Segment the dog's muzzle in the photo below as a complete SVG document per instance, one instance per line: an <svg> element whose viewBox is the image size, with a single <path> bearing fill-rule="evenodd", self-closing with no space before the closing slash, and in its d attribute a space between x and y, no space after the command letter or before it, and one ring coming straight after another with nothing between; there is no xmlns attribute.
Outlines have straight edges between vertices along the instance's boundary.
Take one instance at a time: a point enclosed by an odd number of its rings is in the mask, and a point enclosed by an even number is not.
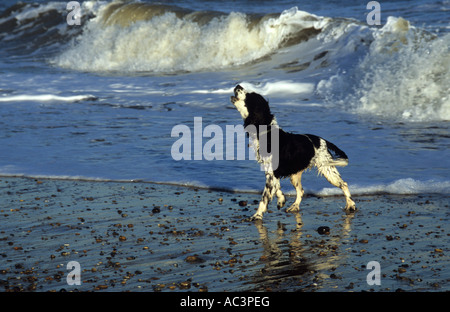
<svg viewBox="0 0 450 312"><path fill-rule="evenodd" d="M244 90L244 88L239 85L238 85L234 88L234 92L237 97L238 91Z"/></svg>
<svg viewBox="0 0 450 312"><path fill-rule="evenodd" d="M243 87L242 87L239 85L237 85L234 89L234 93L235 95L230 98L231 100L231 102L234 106L236 102L239 101L239 93L245 92Z"/></svg>

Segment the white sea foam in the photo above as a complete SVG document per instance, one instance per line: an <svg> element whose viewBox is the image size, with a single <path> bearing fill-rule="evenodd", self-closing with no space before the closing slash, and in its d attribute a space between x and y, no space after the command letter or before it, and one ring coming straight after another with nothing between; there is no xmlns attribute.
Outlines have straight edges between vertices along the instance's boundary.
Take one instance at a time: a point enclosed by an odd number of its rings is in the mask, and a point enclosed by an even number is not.
<svg viewBox="0 0 450 312"><path fill-rule="evenodd" d="M301 83L288 80L279 80L277 81L271 81L265 82L261 84L253 84L245 81L240 83L239 84L251 92L256 92L260 94L265 96L270 95L281 95L290 96L298 94L313 94L315 87L313 83ZM208 90L195 90L190 93L205 94L232 94L234 88L234 87L220 89Z"/></svg>
<svg viewBox="0 0 450 312"><path fill-rule="evenodd" d="M409 22L401 18L389 17L385 25L380 29L372 29L368 36L359 36L369 43L368 50L365 54L360 55L361 60L352 68L342 68L334 75L319 82L317 89L319 94L323 95L333 102L337 102L359 114L368 114L405 121L423 121L450 120L450 34L437 37L411 26ZM364 26L357 32L361 35L367 34Z"/></svg>
<svg viewBox="0 0 450 312"><path fill-rule="evenodd" d="M310 94L314 92L315 87L313 83L303 83L295 82L287 80L278 80L280 81L268 82L264 83L260 85L257 85L246 82L240 83L244 88L258 93L262 95L282 95L291 96L297 94Z"/></svg>
<svg viewBox="0 0 450 312"><path fill-rule="evenodd" d="M355 184L348 187L353 195L362 195L385 194L391 194L408 195L429 193L446 194L450 194L450 181L438 181L434 180L424 181L417 180L410 178L403 178L389 183L363 186ZM313 193L323 196L339 195L343 193L338 188L325 188L321 190Z"/></svg>
<svg viewBox="0 0 450 312"><path fill-rule="evenodd" d="M134 22L109 24L105 25L101 15L109 12L107 7L103 9L95 19L90 20L83 33L72 46L54 60L55 64L61 67L85 71L158 72L173 72L211 70L249 63L275 52L290 36L304 29L309 29L319 25L319 17L299 10L295 8L285 11L278 18L268 18L251 25L249 17L242 13L233 12L229 14L213 18L206 25L187 18L179 18L176 13L168 12L162 15L154 16L149 20L142 20Z"/></svg>
<svg viewBox="0 0 450 312"><path fill-rule="evenodd" d="M389 183L369 185L350 184L349 187L352 196L377 195L384 195L388 194L395 195L441 194L446 195L450 194L450 181L438 181L434 180L422 181L410 178L402 178ZM41 174L29 175L24 173L20 173L20 169L13 166L4 166L0 168L0 177L22 177L38 179L65 180L73 180L99 182L124 182L158 183L190 187L209 188L219 188L235 192L252 193L260 194L260 189L248 187L238 189L224 185L218 186L214 185L210 185L206 182L202 182L194 180L188 180L178 181L172 180L163 182L141 179L114 179L101 177L78 175L74 176L66 175L49 175ZM334 187L328 187L316 190L306 188L305 191L308 194L320 196L338 196L342 195L342 191ZM285 191L285 195L295 195L295 190Z"/></svg>
<svg viewBox="0 0 450 312"><path fill-rule="evenodd" d="M50 94L40 94L38 95L20 95L4 96L0 97L0 102L16 102L33 101L40 102L45 101L45 102L49 101L70 102L75 102L85 100L92 100L97 98L92 95L85 95L65 96L61 96Z"/></svg>
<svg viewBox="0 0 450 312"><path fill-rule="evenodd" d="M54 10L61 11L65 9L66 5L65 3L61 2L50 2L37 6L30 6L26 9L14 15L14 18L18 20L17 21L21 23L22 21L34 19L48 12L49 11Z"/></svg>

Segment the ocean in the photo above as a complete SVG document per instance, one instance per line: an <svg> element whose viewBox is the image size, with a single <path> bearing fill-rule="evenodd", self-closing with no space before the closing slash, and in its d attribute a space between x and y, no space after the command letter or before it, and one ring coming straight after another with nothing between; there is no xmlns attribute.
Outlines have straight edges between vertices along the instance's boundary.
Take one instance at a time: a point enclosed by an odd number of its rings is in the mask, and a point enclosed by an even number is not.
<svg viewBox="0 0 450 312"><path fill-rule="evenodd" d="M320 135L340 147L349 156L349 166L339 169L354 196L365 194L393 194L450 193L450 1L379 1L379 12L363 1L216 1L79 1L68 7L68 1L7 1L0 2L0 176L25 176L34 178L157 182L238 191L260 192L264 186L264 175L246 147L227 134L227 129L242 124L242 118L229 101L237 83L266 97L280 126L287 131ZM313 171L302 176L306 193L324 196L341 193ZM184 145L186 158L178 159L173 145L180 141L193 143ZM287 179L281 183L288 194L295 192ZM244 150L244 159L237 157Z"/></svg>

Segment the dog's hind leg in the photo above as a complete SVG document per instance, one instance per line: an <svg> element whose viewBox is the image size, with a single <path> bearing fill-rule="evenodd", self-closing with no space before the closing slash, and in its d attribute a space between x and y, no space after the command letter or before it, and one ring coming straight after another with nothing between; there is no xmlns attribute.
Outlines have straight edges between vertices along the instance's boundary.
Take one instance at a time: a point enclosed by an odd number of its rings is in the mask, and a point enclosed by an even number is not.
<svg viewBox="0 0 450 312"><path fill-rule="evenodd" d="M261 202L260 200L259 206L257 211L251 218L252 222L254 220L262 220L263 216L263 214L267 211L267 207L270 202L275 194L279 195L279 192L281 192L280 187L280 180L273 175L273 173L266 173L266 181L265 188L263 192ZM283 197L284 199L284 194Z"/></svg>
<svg viewBox="0 0 450 312"><path fill-rule="evenodd" d="M294 203L285 211L287 212L298 212L299 210L299 206L301 202L302 198L304 194L304 191L301 184L301 178L303 171L301 171L293 175L291 175L291 182L294 187L295 187L296 193L296 199Z"/></svg>
<svg viewBox="0 0 450 312"><path fill-rule="evenodd" d="M331 184L341 189L343 192L346 198L346 205L345 209L348 211L354 211L356 210L356 206L354 202L351 198L351 196L347 183L343 181L336 167L332 166L319 166L318 169L319 173L323 175Z"/></svg>

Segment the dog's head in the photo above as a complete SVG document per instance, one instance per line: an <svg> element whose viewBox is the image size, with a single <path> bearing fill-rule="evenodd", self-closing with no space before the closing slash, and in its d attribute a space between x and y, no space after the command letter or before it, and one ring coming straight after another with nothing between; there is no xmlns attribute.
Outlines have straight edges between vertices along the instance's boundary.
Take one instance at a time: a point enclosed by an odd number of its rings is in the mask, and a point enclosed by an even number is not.
<svg viewBox="0 0 450 312"><path fill-rule="evenodd" d="M269 125L273 119L273 115L271 114L268 102L260 95L254 92L248 93L241 85L237 85L234 90L234 96L231 96L231 102L236 108L239 112L244 120L244 125L246 126L251 124L256 126L263 125Z"/></svg>

